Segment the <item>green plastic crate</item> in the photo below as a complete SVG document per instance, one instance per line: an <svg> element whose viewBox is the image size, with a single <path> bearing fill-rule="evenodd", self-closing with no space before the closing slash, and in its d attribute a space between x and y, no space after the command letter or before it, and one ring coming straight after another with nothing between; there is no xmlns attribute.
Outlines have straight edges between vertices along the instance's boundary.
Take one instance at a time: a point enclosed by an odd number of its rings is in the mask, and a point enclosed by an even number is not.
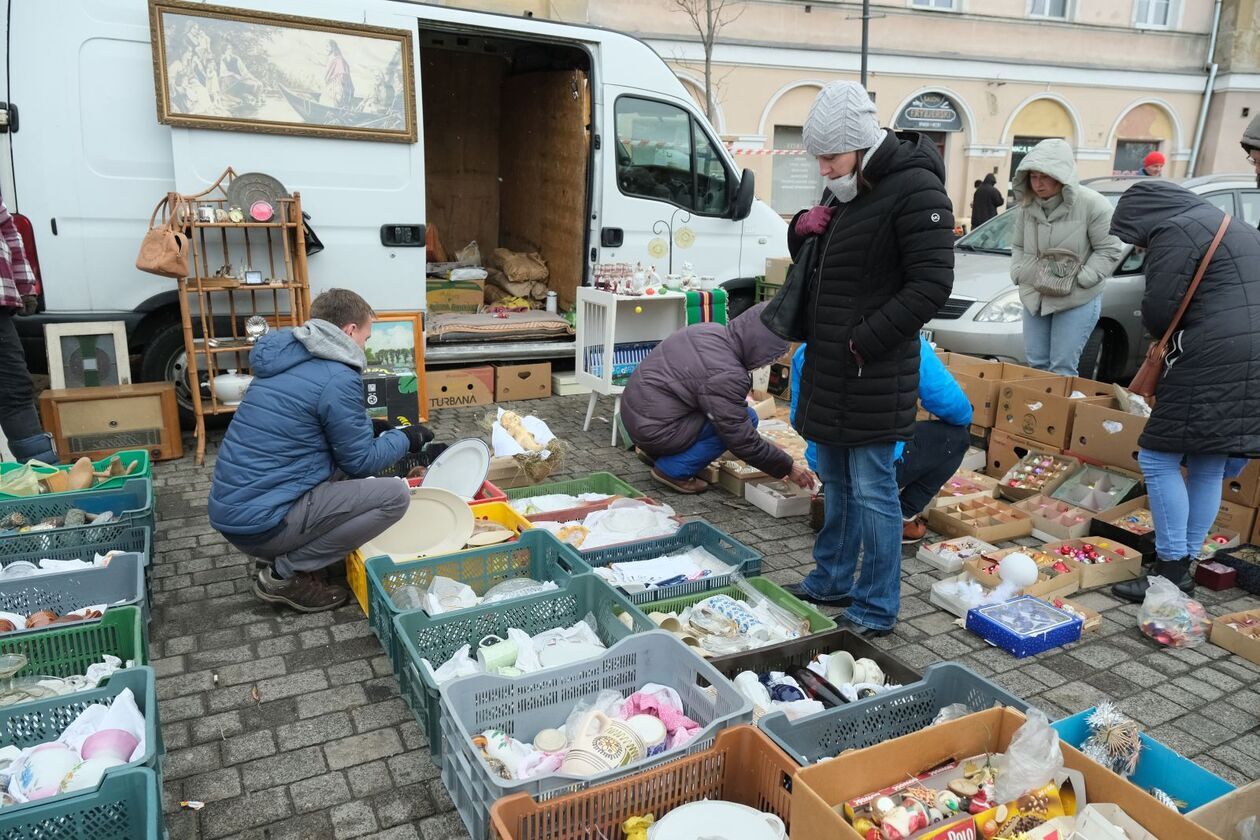
<svg viewBox="0 0 1260 840"><path fill-rule="evenodd" d="M591 569L575 550L546 531L531 530L522 532L518 541L397 564L387 555L365 560L368 593L369 623L392 662L396 676L401 668L401 649L393 639L393 619L404 611L396 607L391 597L397 589L410 584L425 589L437 575L467 584L480 596L497 584L517 577L561 583L576 575L590 573ZM477 609L473 608L442 613L443 617L466 614Z"/></svg>
<svg viewBox="0 0 1260 840"><path fill-rule="evenodd" d="M134 471L126 475L111 478L85 490L43 494L41 496L56 496L71 493L117 489L122 487L127 478L151 478L151 462L148 450L127 450L116 453L124 468L134 463L140 464ZM0 462L0 476L20 468L25 464L17 462ZM50 474L56 470L67 471L74 465L70 463L57 465L50 469L36 468L36 472L41 475ZM102 470L110 457L94 462L94 470ZM0 498L9 499L22 497L0 492Z"/></svg>
<svg viewBox="0 0 1260 840"><path fill-rule="evenodd" d="M0 654L19 653L27 657L28 663L17 676L42 675L61 677L84 674L89 666L101 661L103 654L109 654L142 666L148 662L147 637L141 611L138 607L120 607L107 610L99 621L73 623L38 632L0 635Z"/></svg>
<svg viewBox="0 0 1260 840"><path fill-rule="evenodd" d="M782 288L782 284L768 283L762 275L755 278L754 298L754 302L757 303L772 299L778 292Z"/></svg>
<svg viewBox="0 0 1260 840"><path fill-rule="evenodd" d="M578 495L584 493L594 493L623 496L630 498L642 498L645 494L609 472L596 472L582 478L552 482L505 490L509 501L551 494L561 494Z"/></svg>
<svg viewBox="0 0 1260 840"><path fill-rule="evenodd" d="M523 630L532 636L545 631L573 625L589 613L594 615L597 635L609 647L633 633L655 630L655 625L622 594L592 574L584 574L561 584L560 588L517 599L497 602L474 609L431 617L421 610L406 612L394 618L394 637L401 650L402 667L399 676L401 692L429 739L431 753L436 757L442 753L439 715L440 699L439 687L420 659L428 659L436 669L466 644L475 652L480 640L492 634L506 639L508 627ZM628 626L617 616L629 614L632 626Z"/></svg>
<svg viewBox="0 0 1260 840"><path fill-rule="evenodd" d="M0 837L4 840L161 840L165 835L162 817L160 777L147 767L108 772L98 788L77 795L0 809Z"/></svg>
<svg viewBox="0 0 1260 840"><path fill-rule="evenodd" d="M809 620L811 635L836 629L837 624L813 606L795 597L769 579L762 577L745 578L747 583L773 603L794 615ZM657 601L640 607L644 612L678 612L714 595L725 594L736 600L747 602L749 598L735 586L728 586L706 591Z"/></svg>

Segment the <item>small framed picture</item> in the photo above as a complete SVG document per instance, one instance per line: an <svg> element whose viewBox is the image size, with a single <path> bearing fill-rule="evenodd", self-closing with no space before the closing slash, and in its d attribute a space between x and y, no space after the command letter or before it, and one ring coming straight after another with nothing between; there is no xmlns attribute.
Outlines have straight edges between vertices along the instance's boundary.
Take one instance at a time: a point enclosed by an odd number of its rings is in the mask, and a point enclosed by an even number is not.
<svg viewBox="0 0 1260 840"><path fill-rule="evenodd" d="M246 285L262 285L265 283L262 272L259 270L245 270L243 280Z"/></svg>
<svg viewBox="0 0 1260 840"><path fill-rule="evenodd" d="M55 389L132 384L125 325L122 321L108 322L65 323L45 325L45 332L51 387Z"/></svg>

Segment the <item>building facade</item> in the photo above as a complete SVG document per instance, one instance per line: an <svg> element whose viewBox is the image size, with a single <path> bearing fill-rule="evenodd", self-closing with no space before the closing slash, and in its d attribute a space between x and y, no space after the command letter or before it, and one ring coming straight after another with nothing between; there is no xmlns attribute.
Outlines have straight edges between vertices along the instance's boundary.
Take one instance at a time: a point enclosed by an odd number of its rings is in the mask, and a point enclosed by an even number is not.
<svg viewBox="0 0 1260 840"><path fill-rule="evenodd" d="M968 219L974 182L992 172L1003 189L1026 151L1045 137L1064 138L1075 148L1081 178L1137 173L1146 154L1156 149L1167 157L1165 177L1184 178L1194 163L1195 174L1246 170L1237 139L1260 102L1260 0L871 0L868 83L884 125L927 132L937 144L947 165L947 186L960 220ZM822 187L815 164L801 149L801 127L819 87L835 79L859 79L862 3L801 0L727 0L726 15L734 18L716 36L711 62L715 107L711 120L741 164L757 173L758 196L786 215L816 200ZM709 0L539 0L529 12L571 22L589 23L636 35L651 44L672 67L703 109L705 101L704 53L699 32L680 5L693 3L703 21ZM1214 56L1208 56L1216 28Z"/></svg>

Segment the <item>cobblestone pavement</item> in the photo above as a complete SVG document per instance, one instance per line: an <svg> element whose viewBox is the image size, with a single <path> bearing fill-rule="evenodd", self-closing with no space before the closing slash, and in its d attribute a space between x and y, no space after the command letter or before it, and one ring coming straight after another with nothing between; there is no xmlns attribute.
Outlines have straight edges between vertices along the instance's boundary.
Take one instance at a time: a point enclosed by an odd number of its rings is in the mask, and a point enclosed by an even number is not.
<svg viewBox="0 0 1260 840"><path fill-rule="evenodd" d="M467 837L431 759L425 738L399 694L387 660L357 606L305 617L256 601L250 590L250 562L210 528L204 513L214 456L212 440L205 468L185 460L155 467L158 512L151 652L167 749L164 804L170 837L266 840L369 837L391 840ZM1100 589L1078 599L1104 615L1104 626L1081 643L1021 661L986 645L927 602L927 590L940 574L914 558L910 548L903 566L901 619L894 634L878 642L916 668L941 660L958 660L1039 706L1054 720L1112 697L1156 739L1236 784L1260 777L1260 667L1209 643L1187 650L1161 650L1136 631L1136 606L1122 605ZM779 521L717 490L696 498L663 495L682 515L705 519L763 553L765 574L781 584L796 581L810 570L813 536L804 517ZM608 446L611 400L603 399L590 433L581 431L586 397L560 397L514 406L544 418L559 435L576 445L558 479L606 469L644 490L652 486L646 468L631 453ZM478 435L485 408L442 411L432 425L442 438ZM1257 605L1257 599L1237 589L1216 593L1199 588L1198 595L1213 616ZM203 811L180 810L180 800L204 800Z"/></svg>

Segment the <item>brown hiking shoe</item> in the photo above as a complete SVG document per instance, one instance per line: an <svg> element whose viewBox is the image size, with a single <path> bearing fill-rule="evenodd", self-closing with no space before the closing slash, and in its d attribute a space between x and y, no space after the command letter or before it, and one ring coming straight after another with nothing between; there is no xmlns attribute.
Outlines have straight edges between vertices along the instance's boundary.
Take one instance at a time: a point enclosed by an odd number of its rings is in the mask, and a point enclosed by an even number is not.
<svg viewBox="0 0 1260 840"><path fill-rule="evenodd" d="M907 522L903 521L902 544L908 544L920 541L925 538L927 531L927 524L921 517L917 517L912 520Z"/></svg>
<svg viewBox="0 0 1260 840"><path fill-rule="evenodd" d="M259 570L254 587L255 594L264 601L285 605L300 612L311 613L334 609L348 603L350 592L343 587L327 584L318 573L300 572L288 579L277 578L271 568Z"/></svg>
<svg viewBox="0 0 1260 840"><path fill-rule="evenodd" d="M684 479L674 479L653 468L650 476L659 483L682 494L695 495L705 492L709 486L707 482L695 477Z"/></svg>

